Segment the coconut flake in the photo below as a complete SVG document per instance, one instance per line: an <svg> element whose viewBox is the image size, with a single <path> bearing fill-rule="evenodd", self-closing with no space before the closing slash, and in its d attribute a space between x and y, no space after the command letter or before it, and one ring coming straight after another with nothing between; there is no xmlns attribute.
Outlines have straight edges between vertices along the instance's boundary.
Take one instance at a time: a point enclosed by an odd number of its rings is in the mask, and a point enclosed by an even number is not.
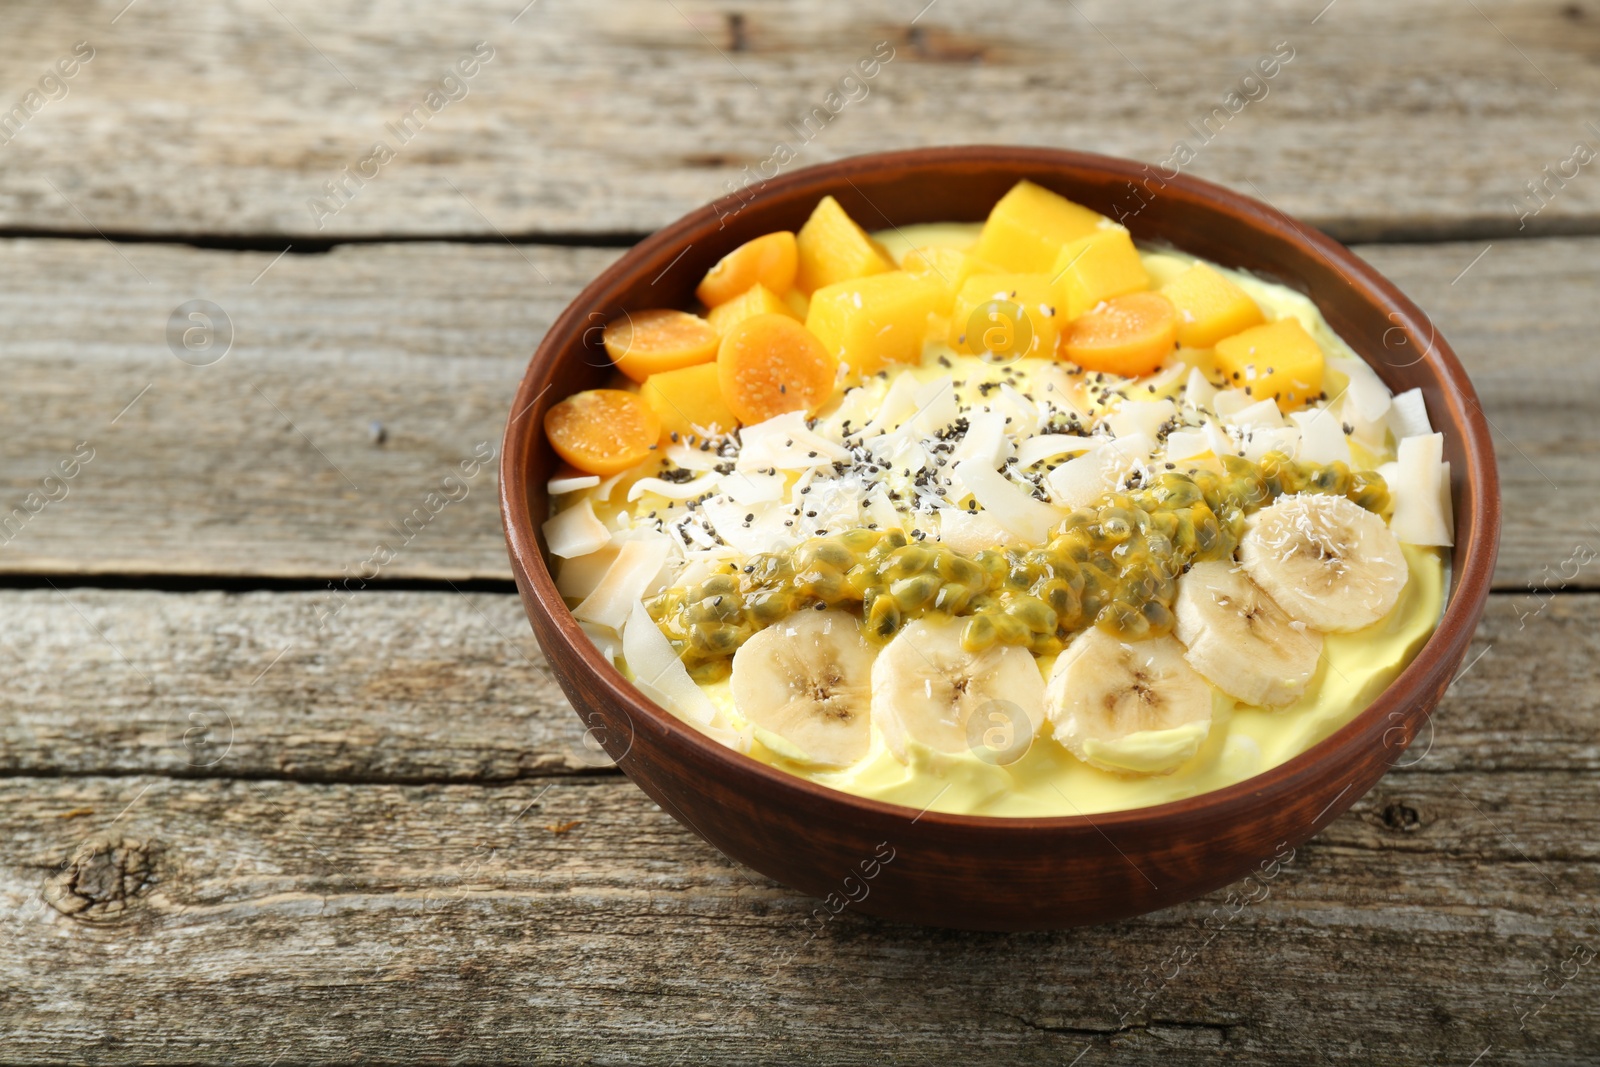
<svg viewBox="0 0 1600 1067"><path fill-rule="evenodd" d="M909 524L889 499L886 491L880 484L869 493L865 505L862 510L871 521L877 524L880 530L905 527Z"/></svg>
<svg viewBox="0 0 1600 1067"><path fill-rule="evenodd" d="M546 521L541 527L549 551L552 555L562 558L585 556L598 550L610 541L611 533L595 514L591 499L585 498Z"/></svg>
<svg viewBox="0 0 1600 1067"><path fill-rule="evenodd" d="M1343 423L1352 427L1348 438L1368 451L1374 453L1382 453L1388 450L1389 424L1389 408L1384 409L1386 413L1375 420L1368 420L1362 415L1360 407L1347 392L1341 406L1340 413Z"/></svg>
<svg viewBox="0 0 1600 1067"><path fill-rule="evenodd" d="M703 502L700 506L701 513L723 541L745 555L753 555L766 550L770 545L770 539L765 531L755 527L755 519L746 520L745 516L757 514L750 507L738 504L724 496L717 496Z"/></svg>
<svg viewBox="0 0 1600 1067"><path fill-rule="evenodd" d="M1212 451L1211 441L1204 432L1181 430L1170 433L1165 441L1165 457L1167 461L1176 463L1200 456Z"/></svg>
<svg viewBox="0 0 1600 1067"><path fill-rule="evenodd" d="M599 485L601 480L598 475L586 474L570 467L564 467L557 475L551 478L547 484L548 495L555 496L591 488Z"/></svg>
<svg viewBox="0 0 1600 1067"><path fill-rule="evenodd" d="M620 637L613 629L581 621L579 627L608 662L615 666L621 653L621 644Z"/></svg>
<svg viewBox="0 0 1600 1067"><path fill-rule="evenodd" d="M657 477L647 477L637 480L630 488L627 494L627 500L632 503L648 492L673 500L681 501L691 499L716 488L722 480L722 475L714 473L709 473L688 482L670 482Z"/></svg>
<svg viewBox="0 0 1600 1067"><path fill-rule="evenodd" d="M1017 465L1025 469L1047 458L1093 449L1104 442L1106 438L1089 438L1068 434L1045 434L1031 437L1021 442L1016 453Z"/></svg>
<svg viewBox="0 0 1600 1067"><path fill-rule="evenodd" d="M1222 418L1226 418L1254 404L1252 397L1241 388L1230 388L1217 391L1211 402L1211 406L1216 415Z"/></svg>
<svg viewBox="0 0 1600 1067"><path fill-rule="evenodd" d="M1346 393L1353 411L1364 421L1370 423L1382 419L1391 407L1392 393L1367 363L1358 359L1336 357L1328 359L1327 366L1341 373L1348 379Z"/></svg>
<svg viewBox="0 0 1600 1067"><path fill-rule="evenodd" d="M668 446L664 453L666 459L679 468L699 472L712 471L723 459L714 451L701 449L683 444L674 444Z"/></svg>
<svg viewBox="0 0 1600 1067"><path fill-rule="evenodd" d="M771 468L783 470L803 470L848 461L851 457L849 451L807 428L805 414L800 411L786 413L747 428L741 432L741 448L736 464L740 470Z"/></svg>
<svg viewBox="0 0 1600 1067"><path fill-rule="evenodd" d="M907 438L899 440L887 458L887 465L905 471L908 477L913 476L929 467L928 454L916 440Z"/></svg>
<svg viewBox="0 0 1600 1067"><path fill-rule="evenodd" d="M904 370L892 379L882 399L877 413L860 431L860 436L869 437L885 433L897 427L916 410L915 396L920 385L915 375Z"/></svg>
<svg viewBox="0 0 1600 1067"><path fill-rule="evenodd" d="M1382 468L1390 487L1394 508L1390 528L1399 540L1415 545L1447 546L1453 543L1450 524L1446 517L1448 491L1442 459L1443 434L1431 434L1404 438L1399 443L1396 460Z"/></svg>
<svg viewBox="0 0 1600 1067"><path fill-rule="evenodd" d="M1415 388L1399 394L1393 398L1390 415L1391 425L1397 440L1412 437L1428 436L1434 432L1428 417L1425 403L1420 389Z"/></svg>
<svg viewBox="0 0 1600 1067"><path fill-rule="evenodd" d="M1212 452L1219 459L1224 455L1237 453L1238 445L1231 434L1216 422L1207 422L1202 426L1202 431L1206 436Z"/></svg>
<svg viewBox="0 0 1600 1067"><path fill-rule="evenodd" d="M1275 400L1263 399L1224 416L1224 421L1232 425L1250 429L1273 429L1282 428L1285 424L1280 410Z"/></svg>
<svg viewBox="0 0 1600 1067"><path fill-rule="evenodd" d="M1035 393L1043 414L1047 411L1066 417L1076 416L1082 424L1087 425L1091 421L1087 413L1073 398L1079 388L1078 379L1067 373L1062 364L1052 361L1048 361L1032 373L1036 386Z"/></svg>
<svg viewBox="0 0 1600 1067"><path fill-rule="evenodd" d="M1196 411L1209 410L1219 391L1205 376L1198 367L1191 369L1185 383L1183 402L1185 407Z"/></svg>
<svg viewBox="0 0 1600 1067"><path fill-rule="evenodd" d="M985 549L1021 543L1012 533L992 520L986 512L975 512L952 507L943 507L936 510L938 521L938 540L956 551L966 554L975 554Z"/></svg>
<svg viewBox="0 0 1600 1067"><path fill-rule="evenodd" d="M787 480L782 474L770 474L760 471L736 471L722 479L721 489L724 494L737 503L744 506L773 502L783 498Z"/></svg>
<svg viewBox="0 0 1600 1067"><path fill-rule="evenodd" d="M1088 506L1104 494L1117 488L1128 474L1146 463L1154 446L1151 440L1141 434L1108 440L1094 450L1057 467L1046 478L1054 503L1065 508Z"/></svg>
<svg viewBox="0 0 1600 1067"><path fill-rule="evenodd" d="M557 568L556 587L563 597L580 600L589 596L599 584L615 560L620 548L616 542L588 554L564 559Z"/></svg>
<svg viewBox="0 0 1600 1067"><path fill-rule="evenodd" d="M1291 413L1290 417L1299 428L1300 438L1296 458L1303 462L1322 464L1340 462L1350 465L1352 458L1348 441L1338 420L1328 408Z"/></svg>
<svg viewBox="0 0 1600 1067"><path fill-rule="evenodd" d="M1037 431L1040 413L1038 407L1008 382L1001 382L998 392L997 406L1003 413L1011 416L1010 432L1015 438L1024 439L1033 436Z"/></svg>
<svg viewBox="0 0 1600 1067"><path fill-rule="evenodd" d="M955 475L997 524L1028 543L1042 543L1048 538L1051 528L1067 517L1065 512L1039 500L1007 479L982 460L972 458L957 465Z"/></svg>
<svg viewBox="0 0 1600 1067"><path fill-rule="evenodd" d="M1453 544L1454 524L1451 477L1451 464L1447 461L1442 461L1440 467L1439 502L1440 512L1444 521L1446 534L1450 539L1446 544Z"/></svg>
<svg viewBox="0 0 1600 1067"><path fill-rule="evenodd" d="M979 460L991 467L998 465L1009 451L1009 443L1006 438L1005 415L994 411L968 413L968 429L951 454L950 460L958 464L967 460Z"/></svg>
<svg viewBox="0 0 1600 1067"><path fill-rule="evenodd" d="M915 394L916 413L910 421L919 432L931 434L955 421L960 412L952 381L948 376L941 376L922 385Z"/></svg>
<svg viewBox="0 0 1600 1067"><path fill-rule="evenodd" d="M1177 407L1170 398L1150 401L1124 401L1117 409L1102 420L1120 438L1141 434L1150 438L1156 437L1161 426L1177 416Z"/></svg>
<svg viewBox="0 0 1600 1067"><path fill-rule="evenodd" d="M1294 456L1301 432L1295 427L1279 427L1275 428L1256 429L1248 431L1245 447L1245 458L1257 462L1268 453L1276 451L1289 456Z"/></svg>
<svg viewBox="0 0 1600 1067"><path fill-rule="evenodd" d="M1179 383L1190 371L1189 365L1181 360L1177 360L1148 376L1135 380L1132 388L1147 394L1153 390L1157 395Z"/></svg>
<svg viewBox="0 0 1600 1067"><path fill-rule="evenodd" d="M592 593L573 609L574 616L580 620L620 629L627 618L631 605L642 597L658 576L670 552L670 543L665 536L653 535L629 540L622 543L616 558Z"/></svg>
<svg viewBox="0 0 1600 1067"><path fill-rule="evenodd" d="M645 695L678 717L702 727L710 725L716 717L716 708L692 678L641 601L635 600L626 615L626 626L622 632L622 650L634 684Z"/></svg>

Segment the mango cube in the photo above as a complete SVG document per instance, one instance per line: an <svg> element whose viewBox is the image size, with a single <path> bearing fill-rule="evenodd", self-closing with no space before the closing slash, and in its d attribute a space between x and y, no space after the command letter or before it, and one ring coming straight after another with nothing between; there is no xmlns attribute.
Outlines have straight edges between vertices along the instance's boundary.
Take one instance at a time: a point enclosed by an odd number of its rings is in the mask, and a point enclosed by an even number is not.
<svg viewBox="0 0 1600 1067"><path fill-rule="evenodd" d="M958 290L951 311L948 342L957 352L1002 360L1027 357L1053 357L1063 321L1048 273L983 273L969 276Z"/></svg>
<svg viewBox="0 0 1600 1067"><path fill-rule="evenodd" d="M733 325L754 315L773 313L799 318L786 300L761 283L756 283L750 289L709 311L705 318L719 334L726 334Z"/></svg>
<svg viewBox="0 0 1600 1067"><path fill-rule="evenodd" d="M724 401L720 388L717 365L713 362L657 373L647 378L640 389L640 396L659 416L664 438L677 433L678 440L727 433L737 427L738 421Z"/></svg>
<svg viewBox="0 0 1600 1067"><path fill-rule="evenodd" d="M889 254L849 217L833 196L824 196L797 235L799 265L795 285L805 294L838 282L894 270L895 266Z"/></svg>
<svg viewBox="0 0 1600 1067"><path fill-rule="evenodd" d="M987 219L973 252L977 259L993 263L1008 271L1025 273L1049 271L1063 246L1097 231L1104 216L1024 179L997 202Z"/></svg>
<svg viewBox="0 0 1600 1067"><path fill-rule="evenodd" d="M1127 230L1117 229L1102 229L1062 247L1051 267L1057 299L1067 320L1075 319L1107 299L1149 288L1149 276Z"/></svg>
<svg viewBox="0 0 1600 1067"><path fill-rule="evenodd" d="M782 296L794 317L803 322L809 313L809 297L805 294L796 289L791 289Z"/></svg>
<svg viewBox="0 0 1600 1067"><path fill-rule="evenodd" d="M904 271L894 271L832 283L813 292L805 326L822 341L824 347L860 375L874 374L887 363L914 363L920 361L928 326L928 316L941 312L942 288L928 277Z"/></svg>
<svg viewBox="0 0 1600 1067"><path fill-rule="evenodd" d="M1231 388L1242 388L1255 399L1274 398L1282 411L1293 411L1322 393L1323 385L1324 357L1319 345L1297 319L1291 317L1250 328L1215 343L1215 363Z"/></svg>
<svg viewBox="0 0 1600 1067"><path fill-rule="evenodd" d="M1263 315L1257 304L1242 288L1207 264L1197 263L1158 290L1172 301L1178 312L1177 338L1180 344L1191 348L1210 348L1220 340L1262 323Z"/></svg>
<svg viewBox="0 0 1600 1067"><path fill-rule="evenodd" d="M907 253L902 261L902 267L905 271L924 278L940 288L942 299L939 313L946 314L960 285L970 271L970 259L964 251L948 247L929 246L914 249Z"/></svg>

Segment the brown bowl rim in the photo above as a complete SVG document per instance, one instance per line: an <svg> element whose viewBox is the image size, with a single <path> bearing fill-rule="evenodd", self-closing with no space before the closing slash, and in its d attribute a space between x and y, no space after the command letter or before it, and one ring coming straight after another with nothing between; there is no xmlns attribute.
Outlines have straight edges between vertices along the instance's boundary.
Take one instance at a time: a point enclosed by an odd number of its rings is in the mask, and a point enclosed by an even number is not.
<svg viewBox="0 0 1600 1067"><path fill-rule="evenodd" d="M752 199L733 194L696 209L632 247L591 281L555 320L533 354L519 386L503 437L499 474L502 517L514 574L607 695L631 717L643 719L726 770L730 786L748 794L758 782L879 818L898 818L959 831L1001 833L1104 831L1149 822L1186 823L1202 818L1232 820L1272 795L1292 795L1314 784L1314 768L1353 763L1360 748L1382 743L1398 755L1415 735L1411 730L1397 747L1386 741L1396 710L1428 703L1429 674L1436 665L1467 647L1489 594L1500 535L1498 477L1487 420L1464 368L1426 314L1376 269L1325 234L1263 202L1205 180L1182 174L1164 180L1171 186L1235 212L1282 239L1302 243L1368 289L1352 284L1366 304L1374 304L1373 292L1401 312L1414 342L1428 330L1427 353L1440 372L1440 385L1469 462L1461 483L1472 485L1472 510L1455 531L1458 544L1470 529L1465 556L1452 575L1442 618L1417 655L1368 707L1335 732L1298 755L1238 783L1156 805L1068 816L1026 817L957 814L927 810L862 797L810 781L722 745L643 696L590 642L555 588L528 507L528 435L539 427L532 417L542 394L532 395L539 367L554 360L587 326L598 295L625 280L637 262L660 248L681 246L684 234L798 186L844 185L853 177L885 167L932 169L982 162L1027 168L1068 167L1094 169L1132 181L1146 172L1146 165L1122 158L1062 149L979 144L922 148L862 154L804 168L764 181Z"/></svg>

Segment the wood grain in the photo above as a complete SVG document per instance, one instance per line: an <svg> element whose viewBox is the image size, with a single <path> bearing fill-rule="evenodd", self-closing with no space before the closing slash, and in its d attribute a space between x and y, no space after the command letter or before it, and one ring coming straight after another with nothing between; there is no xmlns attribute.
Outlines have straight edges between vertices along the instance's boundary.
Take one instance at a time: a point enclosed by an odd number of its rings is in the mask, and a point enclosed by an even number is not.
<svg viewBox="0 0 1600 1067"><path fill-rule="evenodd" d="M96 56L0 146L0 235L85 237L0 242L0 581L43 587L0 589L0 1055L4 1063L614 1062L1101 1062L1122 1059L1363 1064L1596 1062L1600 1023L1596 916L1597 643L1599 527L1593 289L1600 239L1503 240L1514 235L1600 233L1600 188L1586 167L1533 216L1523 188L1600 138L1590 106L1600 86L1600 15L1582 3L1239 3L1197 14L1192 5L914 3L766 0L401 4L78 1L0 13L0 120L81 39ZM714 197L764 159L880 39L895 59L799 153L795 166L880 148L983 141L1060 145L1160 161L1282 40L1296 57L1187 167L1355 240L1456 238L1456 243L1360 248L1432 314L1474 376L1497 437L1507 516L1497 585L1468 666L1400 768L1271 878L1127 923L1049 935L960 934L843 916L817 925L813 902L727 862L603 764L551 679L513 596L447 587L509 578L488 468L436 514L427 504L479 442L497 443L511 393L542 330L617 250L504 242L623 243ZM481 39L496 52L454 103L321 225L309 206ZM380 541L402 549L375 582L431 583L438 591L183 593L82 588L100 576L315 584L358 571ZM199 298L226 308L233 348L212 366L185 366L167 348L173 308ZM440 237L478 244L371 244L304 256L331 241ZM254 253L97 239L100 234L258 248ZM94 453L63 485L46 480L82 443Z"/></svg>
<svg viewBox="0 0 1600 1067"><path fill-rule="evenodd" d="M1593 969L1561 965L1596 942L1597 847L1578 827L1595 816L1591 780L1578 774L1399 773L1269 877L1182 907L1106 927L1033 935L964 934L880 923L845 913L824 924L810 918L814 903L729 864L619 779L574 779L491 788L364 786L156 779L17 779L0 782L0 898L4 903L0 1032L9 1062L283 1062L668 1062L693 1054L715 1061L856 1063L874 1047L898 1063L956 1055L1001 1064L1163 1054L1163 1062L1367 1063L1467 1062L1489 1045L1500 1063L1581 1062L1600 1040Z"/></svg>
<svg viewBox="0 0 1600 1067"><path fill-rule="evenodd" d="M323 255L224 252L94 241L0 241L0 306L8 341L0 352L0 425L31 427L28 433L0 435L0 520L23 505L53 467L87 441L96 455L67 486L68 494L0 535L0 573L264 576L327 580L358 573L380 541L399 553L378 579L509 579L491 468L470 481L466 497L418 520L417 509L480 443L495 447L528 356L550 321L616 252L592 249L425 244L351 245ZM1588 291L1600 261L1600 239L1548 239L1485 245L1362 246L1361 251L1429 311L1469 368L1496 434L1507 515L1497 581L1500 588L1596 587L1598 571L1575 563L1600 551L1600 441L1589 413L1600 406L1600 373L1589 354L1600 317ZM200 297L221 305L233 323L234 349L209 367L183 364L167 349L166 324L176 306Z"/></svg>
<svg viewBox="0 0 1600 1067"><path fill-rule="evenodd" d="M333 579L360 574L380 541L397 553L378 578L468 579L510 577L497 517L494 463L459 486L443 484L465 460L496 451L512 393L536 339L586 280L617 254L604 250L418 245L347 248L312 256L207 252L162 245L112 247L106 242L14 241L0 243L0 259L10 263L0 301L6 324L0 422L33 429L0 440L4 512L20 508L56 465L85 441L95 454L59 499L13 527L0 552L0 567L9 572L236 574ZM169 351L166 326L175 308L196 298L221 305L233 326L233 349L209 366L188 366ZM445 505L429 508L428 493L457 498Z"/></svg>
<svg viewBox="0 0 1600 1067"><path fill-rule="evenodd" d="M328 599L312 593L191 594L71 589L0 592L0 617L11 620L0 643L0 774L160 774L357 782L493 782L539 775L593 772L611 765L557 688L513 595L373 592L356 595L327 617ZM1459 679L1403 762L1428 770L1460 772L1541 771L1575 774L1600 772L1600 696L1589 683L1600 652L1600 596L1495 595Z"/></svg>
<svg viewBox="0 0 1600 1067"><path fill-rule="evenodd" d="M1096 0L1070 5L1031 0L996 10L976 0L943 0L934 7L898 0L616 2L600 8L575 1L363 4L348 0L214 6L196 0L124 8L125 0L81 0L3 17L0 50L8 109L82 39L97 50L59 99L44 102L0 156L0 227L90 233L343 236L644 233L719 195L748 166L753 174L780 141L799 150L792 167L877 149L982 142L1056 145L1162 162L1182 140L1198 151L1189 171L1263 196L1350 239L1401 233L1443 236L1595 227L1600 218L1600 184L1570 162L1575 142L1599 143L1589 103L1600 88L1600 18L1583 4L1345 0L1325 12L1321 3L1229 4L1200 17L1178 0L1132 7ZM444 107L406 144L389 131L480 40L495 49L462 98ZM882 40L894 49L892 61L808 141L794 130ZM1519 220L1524 185L1567 162L1567 174L1536 218ZM1241 80L1282 41L1295 56L1273 79L1252 87ZM321 219L307 206L337 180L353 191L347 207ZM379 139L396 154L360 186L342 175L370 158ZM1230 92L1256 97L1235 114L1213 117Z"/></svg>

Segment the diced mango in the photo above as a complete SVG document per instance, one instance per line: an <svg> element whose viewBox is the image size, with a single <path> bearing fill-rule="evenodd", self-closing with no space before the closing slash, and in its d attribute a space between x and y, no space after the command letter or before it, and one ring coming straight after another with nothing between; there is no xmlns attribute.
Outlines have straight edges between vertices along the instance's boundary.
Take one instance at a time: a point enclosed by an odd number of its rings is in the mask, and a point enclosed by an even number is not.
<svg viewBox="0 0 1600 1067"><path fill-rule="evenodd" d="M1176 278L1161 287L1159 291L1170 299L1178 311L1177 337L1181 345L1196 348L1210 348L1220 340L1262 323L1263 315L1255 301L1238 285L1205 263L1196 263Z"/></svg>
<svg viewBox="0 0 1600 1067"><path fill-rule="evenodd" d="M934 247L966 251L975 245L983 223L947 223L916 223L892 226L886 230L876 232L872 235L890 254L901 269L906 269L905 256L913 250Z"/></svg>
<svg viewBox="0 0 1600 1067"><path fill-rule="evenodd" d="M977 259L993 263L1008 271L1026 273L1050 271L1064 245L1095 232L1103 219L1102 215L1024 179L994 205L973 251Z"/></svg>
<svg viewBox="0 0 1600 1067"><path fill-rule="evenodd" d="M943 290L935 278L905 271L895 271L833 283L812 293L806 327L821 340L827 351L847 364L858 375L872 374L888 363L914 363L920 360L928 328L928 315L942 313Z"/></svg>
<svg viewBox="0 0 1600 1067"><path fill-rule="evenodd" d="M1102 229L1062 247L1051 268L1057 300L1068 320L1075 319L1105 300L1149 288L1149 279L1138 252L1127 231L1119 229Z"/></svg>
<svg viewBox="0 0 1600 1067"><path fill-rule="evenodd" d="M791 289L782 296L794 317L803 322L809 313L809 297L805 294L796 289Z"/></svg>
<svg viewBox="0 0 1600 1067"><path fill-rule="evenodd" d="M738 422L722 397L717 363L712 362L654 374L647 379L640 390L640 395L660 419L663 436L677 435L678 440L724 434L736 428Z"/></svg>
<svg viewBox="0 0 1600 1067"><path fill-rule="evenodd" d="M711 309L706 315L706 319L720 336L725 334L738 322L757 314L783 314L798 318L785 299L761 283L757 283L743 293Z"/></svg>
<svg viewBox="0 0 1600 1067"><path fill-rule="evenodd" d="M1141 250L1140 257L1149 278L1152 288L1159 289L1187 271L1194 263L1193 259L1179 254L1168 252Z"/></svg>
<svg viewBox="0 0 1600 1067"><path fill-rule="evenodd" d="M1049 274L1041 273L981 273L968 277L957 292L950 314L948 344L958 352L1003 360L1026 357L1053 357L1063 319L1059 312Z"/></svg>
<svg viewBox="0 0 1600 1067"><path fill-rule="evenodd" d="M940 314L947 313L958 289L970 271L970 261L967 253L954 248L938 246L926 246L910 250L902 260L902 268L909 273L922 277L937 285L941 292Z"/></svg>
<svg viewBox="0 0 1600 1067"><path fill-rule="evenodd" d="M1324 357L1319 345L1295 318L1291 318L1253 327L1217 342L1214 349L1217 367L1231 387L1245 389L1248 394L1258 399L1273 397L1282 411L1296 410L1323 391Z"/></svg>
<svg viewBox="0 0 1600 1067"><path fill-rule="evenodd" d="M838 282L893 270L894 264L889 254L852 219L832 196L824 196L797 235L799 265L795 283L797 288L808 295L821 288Z"/></svg>

